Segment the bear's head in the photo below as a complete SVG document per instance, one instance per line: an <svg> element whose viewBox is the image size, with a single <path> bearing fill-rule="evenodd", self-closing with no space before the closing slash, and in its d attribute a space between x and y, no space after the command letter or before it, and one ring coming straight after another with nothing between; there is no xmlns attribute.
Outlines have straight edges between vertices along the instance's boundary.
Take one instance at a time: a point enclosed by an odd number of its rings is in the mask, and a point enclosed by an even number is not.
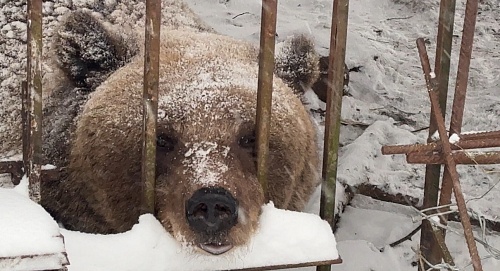
<svg viewBox="0 0 500 271"><path fill-rule="evenodd" d="M250 44L217 34L192 31L170 30L164 28L161 35L157 132L156 181L156 217L172 235L182 242L192 245L212 254L222 254L233 247L246 244L257 228L262 205L267 201L257 179L255 130L258 64L258 49ZM78 219L61 218L71 229L103 233L121 232L130 229L141 213L141 162L143 106L143 58L141 50L127 49L125 41L86 12L75 12L62 22L54 43L58 64L70 83L65 91L70 92L75 85L89 95L74 121L74 127L68 149L66 190L68 195L76 192L86 200L85 206L75 207L78 203L70 199L63 216L77 215ZM310 40L301 35L287 41L278 54L276 75L274 82L268 165L269 197L279 208L302 210L319 180L319 166L315 128L306 109L297 95L301 90L296 87L309 87L318 78L318 59Z"/></svg>

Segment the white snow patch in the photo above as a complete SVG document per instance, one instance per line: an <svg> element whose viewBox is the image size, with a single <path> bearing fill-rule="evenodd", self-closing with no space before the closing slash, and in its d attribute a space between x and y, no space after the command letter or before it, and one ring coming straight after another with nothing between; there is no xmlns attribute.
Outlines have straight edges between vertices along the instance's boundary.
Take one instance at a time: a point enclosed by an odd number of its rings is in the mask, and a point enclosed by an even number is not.
<svg viewBox="0 0 500 271"><path fill-rule="evenodd" d="M106 270L113 270L117 271L128 270L225 270L273 265L329 260L337 259L339 255L336 249L336 242L329 225L315 215L276 209L271 202L263 207L259 228L247 247L237 247L223 255L217 256L208 255L197 250L186 248L174 239L153 216L149 214L141 216L138 223L129 231L121 234L111 235L95 235L63 230L70 263L69 271Z"/></svg>
<svg viewBox="0 0 500 271"><path fill-rule="evenodd" d="M449 137L449 141L451 144L455 144L459 142L460 138L460 136L459 135L454 133ZM438 131L436 131L431 137L432 140L434 141L438 141L440 140L440 136Z"/></svg>
<svg viewBox="0 0 500 271"><path fill-rule="evenodd" d="M437 130L432 134L431 139L434 141L438 141L440 138L439 132Z"/></svg>
<svg viewBox="0 0 500 271"><path fill-rule="evenodd" d="M25 196L23 197L29 198L29 178L25 175L23 175L22 179L21 179L19 184L13 188L12 189L19 194Z"/></svg>
<svg viewBox="0 0 500 271"><path fill-rule="evenodd" d="M454 134L451 135L449 139L449 141L451 144L455 144L459 142L460 138L459 135L458 135L454 133Z"/></svg>
<svg viewBox="0 0 500 271"><path fill-rule="evenodd" d="M12 260L0 261L0 270L32 270L36 268L47 269L57 269L61 267L61 253L64 252L64 244L60 234L58 225L50 215L39 205L33 202L28 198L12 189L8 189L0 188L0 258L13 258L27 256L16 260ZM47 255L39 260L29 257L37 255ZM54 253L55 257L47 256Z"/></svg>
<svg viewBox="0 0 500 271"><path fill-rule="evenodd" d="M214 185L220 182L222 175L229 170L227 165L223 163L221 159L214 159L210 156L219 153L224 157L227 156L229 147L222 147L219 152L218 144L213 142L203 142L201 143L194 143L190 149L185 154L185 159L182 164L186 167L183 173L187 174L192 171L195 174L192 177L194 182L205 185Z"/></svg>

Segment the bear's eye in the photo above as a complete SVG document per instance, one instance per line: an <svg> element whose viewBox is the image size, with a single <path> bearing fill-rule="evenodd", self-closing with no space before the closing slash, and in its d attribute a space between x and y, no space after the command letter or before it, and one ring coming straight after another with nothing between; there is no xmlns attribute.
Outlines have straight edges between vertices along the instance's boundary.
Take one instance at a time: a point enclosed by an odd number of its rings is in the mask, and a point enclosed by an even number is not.
<svg viewBox="0 0 500 271"><path fill-rule="evenodd" d="M174 138L165 134L161 133L162 134L157 135L157 141L156 139L157 148L162 151L167 152L173 151L177 143L177 140Z"/></svg>
<svg viewBox="0 0 500 271"><path fill-rule="evenodd" d="M251 134L243 136L239 138L238 143L242 148L249 149L255 149L256 139L255 132L251 133Z"/></svg>

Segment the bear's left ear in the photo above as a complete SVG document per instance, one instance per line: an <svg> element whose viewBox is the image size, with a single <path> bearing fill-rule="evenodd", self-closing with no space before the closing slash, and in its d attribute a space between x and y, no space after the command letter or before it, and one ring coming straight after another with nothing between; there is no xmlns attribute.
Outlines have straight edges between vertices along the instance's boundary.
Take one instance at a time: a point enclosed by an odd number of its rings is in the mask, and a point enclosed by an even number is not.
<svg viewBox="0 0 500 271"><path fill-rule="evenodd" d="M134 40L125 38L120 32L115 33L110 31L95 17L90 12L84 11L74 11L69 14L63 19L55 33L53 41L53 50L55 54L58 65L75 86L92 91L104 81L109 74L122 66L138 51L138 47Z"/></svg>
<svg viewBox="0 0 500 271"><path fill-rule="evenodd" d="M284 41L276 45L275 62L275 74L279 77L292 88L297 95L302 95L306 89L312 86L318 79L320 74L319 63L319 56L314 47L314 43L311 38L303 34L300 34L289 37Z"/></svg>

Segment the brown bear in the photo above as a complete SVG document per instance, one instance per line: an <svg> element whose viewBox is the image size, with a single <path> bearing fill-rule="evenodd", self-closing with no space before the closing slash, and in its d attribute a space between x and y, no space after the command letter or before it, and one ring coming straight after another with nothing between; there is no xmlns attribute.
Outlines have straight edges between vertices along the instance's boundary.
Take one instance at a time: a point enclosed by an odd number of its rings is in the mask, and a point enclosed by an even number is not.
<svg viewBox="0 0 500 271"><path fill-rule="evenodd" d="M235 246L244 245L258 226L259 215L265 199L256 175L255 123L258 64L258 48L248 43L200 29L173 29L162 27L157 133L156 182L156 197L155 216L174 237L183 242L215 255L223 253ZM88 12L76 11L66 16L54 36L53 47L55 61L65 77L55 79L56 83L45 98L43 132L45 162L55 164L61 171L61 180L42 183L42 205L68 229L103 234L127 231L138 221L141 211L141 154L143 67L141 40L122 35L119 29L110 29ZM319 77L319 59L309 38L299 35L289 39L278 49L274 83L270 142L269 147L269 199L279 208L301 211L320 180L316 128L308 112L299 97L302 87L310 87Z"/></svg>

